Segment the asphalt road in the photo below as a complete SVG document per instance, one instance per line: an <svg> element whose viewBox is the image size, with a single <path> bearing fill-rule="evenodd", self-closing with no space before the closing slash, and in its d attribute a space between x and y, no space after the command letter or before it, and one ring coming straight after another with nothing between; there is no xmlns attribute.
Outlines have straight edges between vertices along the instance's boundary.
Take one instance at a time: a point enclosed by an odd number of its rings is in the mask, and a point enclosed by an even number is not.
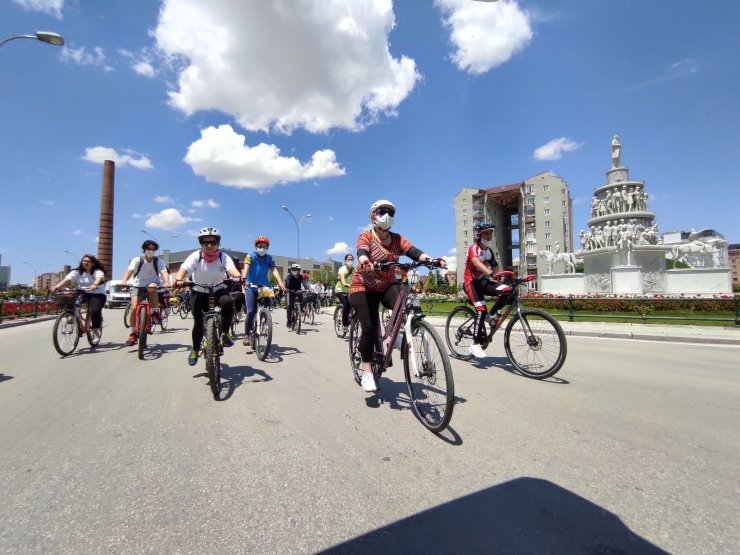
<svg viewBox="0 0 740 555"><path fill-rule="evenodd" d="M482 365L453 361L457 401L450 429L440 437L427 431L410 412L400 363L390 370L378 395L367 397L350 377L346 342L335 337L327 314L299 336L285 331L283 311L276 312L274 356L263 363L239 345L226 350L224 376L229 386L228 399L215 403L210 394L202 362L192 369L186 362L192 320L170 319L170 331L152 336L148 360L139 361L134 349L121 346L126 335L119 310L107 311L103 342L93 353L86 345L71 357L59 358L51 343L52 321L0 330L0 553L297 553L330 550L341 553L661 553L739 553L740 347L578 337L569 337L569 357L560 373L545 383L522 378L509 368L499 339Z"/></svg>

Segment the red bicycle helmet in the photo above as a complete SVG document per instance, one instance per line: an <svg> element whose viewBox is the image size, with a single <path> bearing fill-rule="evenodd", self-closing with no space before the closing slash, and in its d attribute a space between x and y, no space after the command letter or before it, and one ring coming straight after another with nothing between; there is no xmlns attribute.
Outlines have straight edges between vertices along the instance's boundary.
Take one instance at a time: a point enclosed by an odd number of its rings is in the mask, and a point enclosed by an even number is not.
<svg viewBox="0 0 740 555"><path fill-rule="evenodd" d="M265 243L269 248L270 242L267 236L258 236L255 240L254 245L255 243L255 246L260 243Z"/></svg>

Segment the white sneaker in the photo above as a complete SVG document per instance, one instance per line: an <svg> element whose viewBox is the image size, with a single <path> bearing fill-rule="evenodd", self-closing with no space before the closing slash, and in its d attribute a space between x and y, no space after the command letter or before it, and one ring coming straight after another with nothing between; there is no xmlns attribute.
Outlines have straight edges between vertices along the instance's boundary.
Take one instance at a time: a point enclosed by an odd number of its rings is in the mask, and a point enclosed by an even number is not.
<svg viewBox="0 0 740 555"><path fill-rule="evenodd" d="M471 354L476 358L484 358L487 356L485 352L482 347L478 344L475 344L475 343L470 345L469 349Z"/></svg>
<svg viewBox="0 0 740 555"><path fill-rule="evenodd" d="M369 392L373 392L377 391L377 387L373 375L369 373L363 373L361 381L361 385L364 391Z"/></svg>

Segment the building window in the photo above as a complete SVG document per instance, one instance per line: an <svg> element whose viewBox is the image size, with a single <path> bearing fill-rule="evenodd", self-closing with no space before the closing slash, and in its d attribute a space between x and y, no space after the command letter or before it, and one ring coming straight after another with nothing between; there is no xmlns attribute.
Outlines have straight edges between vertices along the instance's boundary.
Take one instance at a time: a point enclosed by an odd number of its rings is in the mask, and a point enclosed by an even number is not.
<svg viewBox="0 0 740 555"><path fill-rule="evenodd" d="M566 194L566 190L564 187L561 191L563 196L567 195Z"/></svg>
<svg viewBox="0 0 740 555"><path fill-rule="evenodd" d="M562 202L562 207L565 208L566 206L566 202L564 199Z"/></svg>
<svg viewBox="0 0 740 555"><path fill-rule="evenodd" d="M467 220L463 220L463 226L467 226Z"/></svg>
<svg viewBox="0 0 740 555"><path fill-rule="evenodd" d="M466 229L462 232L464 233L464 237L467 237L468 235L468 230Z"/></svg>
<svg viewBox="0 0 740 555"><path fill-rule="evenodd" d="M551 239L551 233L545 233L545 239L547 240Z"/></svg>
<svg viewBox="0 0 740 555"><path fill-rule="evenodd" d="M550 246L549 244L545 246L545 250L547 251L551 251L551 244Z"/></svg>
<svg viewBox="0 0 740 555"><path fill-rule="evenodd" d="M550 190L550 186L546 184L546 185L543 186L543 190L547 192L548 191Z"/></svg>
<svg viewBox="0 0 740 555"><path fill-rule="evenodd" d="M550 216L550 209L544 209L544 216Z"/></svg>
<svg viewBox="0 0 740 555"><path fill-rule="evenodd" d="M526 237L527 235L527 240L536 240L536 232L532 231L528 231Z"/></svg>
<svg viewBox="0 0 740 555"><path fill-rule="evenodd" d="M534 194L535 192L535 186L533 185L527 185L525 188L525 192L528 194Z"/></svg>
<svg viewBox="0 0 740 555"><path fill-rule="evenodd" d="M534 206L534 198L532 197L527 197L525 200L525 205L528 206Z"/></svg>
<svg viewBox="0 0 740 555"><path fill-rule="evenodd" d="M534 217L535 215L535 209L533 208L527 208L525 211L525 216L528 217Z"/></svg>
<svg viewBox="0 0 740 555"><path fill-rule="evenodd" d="M547 220L544 223L544 227L546 228L550 228L551 226L551 221Z"/></svg>
<svg viewBox="0 0 740 555"><path fill-rule="evenodd" d="M550 197L548 196L543 198L544 202L545 203L550 203Z"/></svg>

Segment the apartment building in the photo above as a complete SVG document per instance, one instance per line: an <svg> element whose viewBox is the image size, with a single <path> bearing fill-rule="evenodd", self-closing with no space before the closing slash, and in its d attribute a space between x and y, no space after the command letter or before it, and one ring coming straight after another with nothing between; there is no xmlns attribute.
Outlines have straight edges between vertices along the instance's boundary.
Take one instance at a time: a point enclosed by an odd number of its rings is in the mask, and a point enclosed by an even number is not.
<svg viewBox="0 0 740 555"><path fill-rule="evenodd" d="M455 197L456 246L457 258L457 281L462 284L467 249L473 240L473 226L480 221L492 221L496 226L492 248L501 268L514 271L518 274L542 274L546 272L545 261L537 257L537 252L543 250L565 252L573 252L572 203L567 183L563 179L548 172L544 172L518 183L484 189L465 187Z"/></svg>
<svg viewBox="0 0 740 555"><path fill-rule="evenodd" d="M728 263L731 274L731 283L734 289L740 285L740 244L728 244Z"/></svg>

